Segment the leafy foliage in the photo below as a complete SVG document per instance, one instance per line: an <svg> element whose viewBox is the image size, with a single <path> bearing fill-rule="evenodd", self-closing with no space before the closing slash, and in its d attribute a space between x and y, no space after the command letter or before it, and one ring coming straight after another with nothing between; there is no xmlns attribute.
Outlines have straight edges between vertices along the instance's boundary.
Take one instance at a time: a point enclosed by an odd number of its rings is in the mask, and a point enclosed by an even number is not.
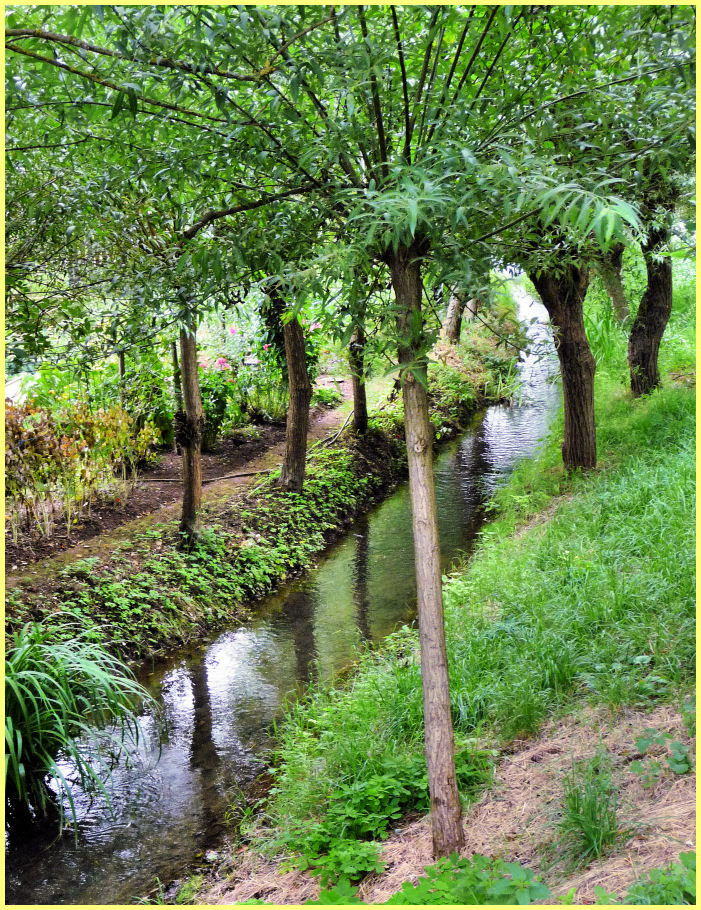
<svg viewBox="0 0 701 910"><path fill-rule="evenodd" d="M57 515L65 518L70 527L76 513L89 508L91 498L99 488L114 486L115 474L121 474L123 480L133 473L137 465L148 458L155 439L151 423L136 429L133 419L116 404L106 409L92 410L84 399L50 411L36 407L31 401L22 406L5 402L6 515L15 536L23 523L49 536Z"/></svg>
<svg viewBox="0 0 701 910"><path fill-rule="evenodd" d="M28 624L15 635L6 656L5 669L5 693L6 791L10 800L28 805L37 813L46 814L53 798L44 780L49 774L57 781L60 797L66 796L75 819L70 777L58 764L58 758L68 759L83 789L105 791L103 777L107 766L103 739L95 730L110 724L117 726L107 740L110 752L119 754L128 739L139 735L135 710L147 694L124 664L95 643L78 624L49 628L38 624Z"/></svg>

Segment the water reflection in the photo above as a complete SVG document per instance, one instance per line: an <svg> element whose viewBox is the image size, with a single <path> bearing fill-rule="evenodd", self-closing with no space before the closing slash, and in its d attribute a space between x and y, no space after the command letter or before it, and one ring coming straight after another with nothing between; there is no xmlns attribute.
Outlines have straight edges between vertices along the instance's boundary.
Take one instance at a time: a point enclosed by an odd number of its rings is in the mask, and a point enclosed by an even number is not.
<svg viewBox="0 0 701 910"><path fill-rule="evenodd" d="M353 535L355 539L355 553L353 565L352 588L355 607L355 619L362 643L369 645L372 641L372 636L369 619L370 613L370 600L368 582L370 525L368 518L365 514L357 521Z"/></svg>
<svg viewBox="0 0 701 910"><path fill-rule="evenodd" d="M113 818L102 803L78 796L78 811L82 821L77 842L68 836L49 847L39 837L33 845L11 843L7 858L7 900L16 903L123 903L152 888L157 875L165 882L182 873L200 849L216 843L222 832L224 812L237 790L256 775L270 742L270 728L284 701L315 680L328 680L353 660L359 646L377 642L414 615L414 559L408 489L402 485L391 498L354 524L348 533L305 578L289 584L267 600L258 617L245 628L228 631L195 653L182 655L144 678L163 708L167 733L161 739L154 718L144 717L145 734L134 766L119 768L114 778ZM558 364L550 358L528 357L521 370L525 383L520 407L490 407L459 442L436 459L436 489L443 568L461 552L469 551L483 521L483 503L519 459L533 452L559 402L559 389L549 381ZM524 295L520 301L522 318L543 317L544 310ZM543 327L533 326L534 337L543 339Z"/></svg>

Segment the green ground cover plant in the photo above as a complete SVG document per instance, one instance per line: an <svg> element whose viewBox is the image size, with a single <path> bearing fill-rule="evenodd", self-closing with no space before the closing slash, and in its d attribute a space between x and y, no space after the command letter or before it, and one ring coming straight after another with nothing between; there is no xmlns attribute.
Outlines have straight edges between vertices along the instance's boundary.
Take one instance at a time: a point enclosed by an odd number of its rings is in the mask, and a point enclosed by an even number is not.
<svg viewBox="0 0 701 910"><path fill-rule="evenodd" d="M624 898L607 892L602 888L596 887L597 904L652 905L668 906L673 905L696 905L696 852L686 852L679 855L680 862L671 864L664 868L653 869L643 878L635 882L628 890Z"/></svg>

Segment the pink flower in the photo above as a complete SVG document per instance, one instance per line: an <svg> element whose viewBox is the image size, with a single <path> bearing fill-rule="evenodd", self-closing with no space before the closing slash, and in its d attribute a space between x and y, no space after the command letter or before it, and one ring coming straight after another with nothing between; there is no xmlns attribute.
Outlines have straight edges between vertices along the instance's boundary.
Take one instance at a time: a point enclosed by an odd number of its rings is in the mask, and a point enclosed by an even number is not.
<svg viewBox="0 0 701 910"><path fill-rule="evenodd" d="M204 358L199 361L199 364L202 369L206 369L208 366L208 361Z"/></svg>
<svg viewBox="0 0 701 910"><path fill-rule="evenodd" d="M238 334L238 329L234 327L230 327L229 332L231 335L235 335Z"/></svg>
<svg viewBox="0 0 701 910"><path fill-rule="evenodd" d="M271 347L271 343L267 343L263 345L263 350L266 351Z"/></svg>
<svg viewBox="0 0 701 910"><path fill-rule="evenodd" d="M231 367L227 360L223 357L219 357L216 361L216 365L217 369L222 370L230 370Z"/></svg>
<svg viewBox="0 0 701 910"><path fill-rule="evenodd" d="M312 331L322 328L322 324L318 322L315 322L311 324L310 329Z"/></svg>

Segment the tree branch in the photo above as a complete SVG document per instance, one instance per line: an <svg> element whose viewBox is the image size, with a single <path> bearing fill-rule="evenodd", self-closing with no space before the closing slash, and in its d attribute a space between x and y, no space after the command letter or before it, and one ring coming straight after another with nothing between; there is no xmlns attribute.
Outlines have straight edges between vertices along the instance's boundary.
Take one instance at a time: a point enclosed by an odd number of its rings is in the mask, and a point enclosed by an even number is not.
<svg viewBox="0 0 701 910"><path fill-rule="evenodd" d="M306 193L318 188L317 182L305 184L279 193L269 195L254 201L244 203L222 210L211 210L205 213L202 218L183 231L182 238L190 240L202 229L214 221L238 213L254 210L289 197Z"/></svg>
<svg viewBox="0 0 701 910"><path fill-rule="evenodd" d="M402 44L400 35L397 15L395 5L390 6L401 73L404 105L405 135L403 150L403 157L409 165L411 162L411 149L410 145L412 128L409 105L407 77Z"/></svg>
<svg viewBox="0 0 701 910"><path fill-rule="evenodd" d="M371 93L379 146L381 167L384 179L388 178L387 146L382 113L376 76L373 70L371 61L370 75ZM359 4L357 11L360 23L362 36L367 46L368 54L370 56L370 51L367 28L365 20L363 6Z"/></svg>
<svg viewBox="0 0 701 910"><path fill-rule="evenodd" d="M10 50L71 73L94 83L121 93L125 92L119 85L111 81L83 71L55 59L48 58L26 49L6 44L6 49ZM174 105L164 101L159 101L145 97L139 93L134 93L134 97L142 103L213 122L227 124L227 119L214 117Z"/></svg>
<svg viewBox="0 0 701 910"><path fill-rule="evenodd" d="M101 55L136 63L186 72L192 74L204 74L220 76L224 78L255 83L259 81L261 75L241 75L215 67L196 68L189 64L173 60L167 57L152 57L142 61L134 57L119 53L111 49L91 44L73 36L57 34L39 29L5 29L6 38L19 38L28 37L76 47Z"/></svg>

